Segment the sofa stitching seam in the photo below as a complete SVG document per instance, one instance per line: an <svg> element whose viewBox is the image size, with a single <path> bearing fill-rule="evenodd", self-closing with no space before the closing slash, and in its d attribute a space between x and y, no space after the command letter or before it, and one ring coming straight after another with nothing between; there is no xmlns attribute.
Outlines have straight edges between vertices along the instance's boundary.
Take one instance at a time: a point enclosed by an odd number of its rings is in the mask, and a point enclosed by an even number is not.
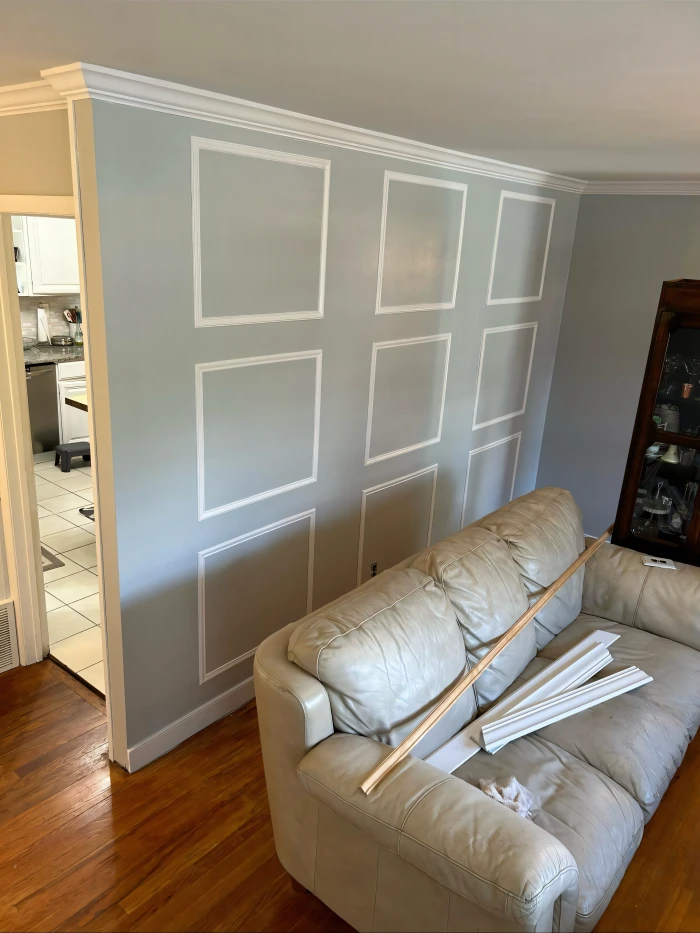
<svg viewBox="0 0 700 933"><path fill-rule="evenodd" d="M479 549L487 544L491 544L492 540L486 540L477 545L446 563L440 572L439 584L444 587L444 574L451 565L469 556ZM488 534L497 541L501 541L502 539L494 533L486 529L482 529Z"/></svg>
<svg viewBox="0 0 700 933"><path fill-rule="evenodd" d="M632 620L632 627L637 627L635 625L639 608L642 598L644 590L650 574L652 568L649 567L646 574L640 590L639 596L636 604L634 614Z"/></svg>
<svg viewBox="0 0 700 933"><path fill-rule="evenodd" d="M403 821L399 830L399 838L398 842L399 854L400 852L400 842L407 822L414 810L420 803L431 791L440 786L451 781L453 779L449 777L425 790L414 803L410 808Z"/></svg>

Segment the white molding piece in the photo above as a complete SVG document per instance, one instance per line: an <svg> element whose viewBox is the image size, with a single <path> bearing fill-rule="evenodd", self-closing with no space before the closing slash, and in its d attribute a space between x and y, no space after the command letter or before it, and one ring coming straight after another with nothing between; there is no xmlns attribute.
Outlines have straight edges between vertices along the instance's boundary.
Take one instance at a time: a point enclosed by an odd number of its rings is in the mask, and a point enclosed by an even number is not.
<svg viewBox="0 0 700 933"><path fill-rule="evenodd" d="M196 421L197 467L198 487L198 517L200 521L310 484L317 481L320 425L322 363L322 350L304 351L195 364ZM296 481L209 509L205 506L204 419L204 400L203 373L225 369L281 363L304 359L316 359L314 411L314 434L312 454L312 475Z"/></svg>
<svg viewBox="0 0 700 933"><path fill-rule="evenodd" d="M471 467L472 463L472 457L475 455L517 439L516 451L510 493L509 502L513 498L521 443L522 431L472 450L469 452L461 518L461 527L465 528L465 516Z"/></svg>
<svg viewBox="0 0 700 933"><path fill-rule="evenodd" d="M306 613L312 612L314 561L315 537L315 508L306 511L267 525L199 552L198 553L198 608L199 676L200 686L255 654L259 645L211 671L207 671L206 656L206 604L205 600L206 580L206 559L210 556L305 519L309 519L309 544L308 559Z"/></svg>
<svg viewBox="0 0 700 933"><path fill-rule="evenodd" d="M26 83L0 87L0 116L8 116L46 111L67 109L67 101L45 79Z"/></svg>
<svg viewBox="0 0 700 933"><path fill-rule="evenodd" d="M253 676L204 704L127 750L127 768L130 773L135 772L166 753L196 733L239 708L254 697Z"/></svg>
<svg viewBox="0 0 700 933"><path fill-rule="evenodd" d="M663 196L700 196L700 180L674 181L675 180L659 181L652 180L630 181L621 180L617 181L588 181L582 193L594 195L633 195L642 196L646 195Z"/></svg>
<svg viewBox="0 0 700 933"><path fill-rule="evenodd" d="M75 201L73 196L21 195L10 195L0 194L0 213L8 213L18 215L52 216L57 217L75 217Z"/></svg>
<svg viewBox="0 0 700 933"><path fill-rule="evenodd" d="M468 184L385 170L384 176L377 285L375 307L375 314L388 314L432 310L450 310L455 308L461 259ZM456 262L451 301L441 303L417 303L405 305L381 306L381 296L383 279L386 229L388 210L389 188L392 180L407 183L462 191L462 204L456 255Z"/></svg>
<svg viewBox="0 0 700 933"><path fill-rule="evenodd" d="M465 153L251 102L230 96L144 76L84 63L74 63L41 71L41 75L61 95L70 99L91 98L179 115L384 156L503 180L579 193L585 188L585 181L540 170Z"/></svg>
<svg viewBox="0 0 700 933"><path fill-rule="evenodd" d="M425 547L429 547L431 539L438 469L438 463L395 479L384 482L363 490L361 505L359 538L357 576L357 585L360 586L362 582L362 565L364 553L364 543L366 516L367 498L371 495L380 491L412 480L426 474L433 473L433 480L427 536Z"/></svg>
<svg viewBox="0 0 700 933"><path fill-rule="evenodd" d="M481 730L483 748L492 754L505 744L517 738L585 710L652 681L654 678L635 666L631 666L608 676L560 694L483 726Z"/></svg>
<svg viewBox="0 0 700 933"><path fill-rule="evenodd" d="M373 343L370 378L365 454L365 466L397 456L437 443L441 440L448 374L451 340L451 333L422 337L410 338ZM370 457L371 435L372 431L377 355L379 350L408 345L435 342L446 341L445 363L438 431L435 437L407 447Z"/></svg>
<svg viewBox="0 0 700 933"><path fill-rule="evenodd" d="M534 701L550 696L553 692L571 689L579 686L613 660L607 649L621 636L599 630L592 633L505 698L495 704L484 714L473 721L424 760L450 773L481 750L479 742L482 726L523 708Z"/></svg>
<svg viewBox="0 0 700 933"><path fill-rule="evenodd" d="M502 190L500 198L495 237L489 278L487 302L488 305L520 304L525 303L538 302L542 299L553 221L556 199L530 195L517 192ZM492 298L492 289L495 270L503 207L505 198L511 199L550 204L550 217L542 269L539 291L537 295L513 298Z"/></svg>
<svg viewBox="0 0 700 933"><path fill-rule="evenodd" d="M193 265L195 327L223 326L319 319L324 317L324 306L330 179L330 161L283 151L258 148L220 140L191 136L191 176ZM266 314L256 314L213 316L204 316L202 312L201 228L200 179L200 160L199 155L202 150L211 151L320 169L323 173L323 194L320 224L320 249L318 306L315 310Z"/></svg>
<svg viewBox="0 0 700 933"><path fill-rule="evenodd" d="M483 329L477 376L477 381L472 430L477 430L525 414L536 341L538 322L528 322L526 323L488 328ZM481 382L487 335L493 333L515 330L521 330L532 327L533 332L531 349L523 401L521 409L484 422L476 423L481 386Z"/></svg>

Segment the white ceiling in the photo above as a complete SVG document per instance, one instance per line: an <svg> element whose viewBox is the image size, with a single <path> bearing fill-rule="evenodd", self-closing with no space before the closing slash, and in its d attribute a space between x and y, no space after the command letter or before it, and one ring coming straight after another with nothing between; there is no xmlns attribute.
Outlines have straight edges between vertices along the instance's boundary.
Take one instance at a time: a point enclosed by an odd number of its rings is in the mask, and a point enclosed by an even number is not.
<svg viewBox="0 0 700 933"><path fill-rule="evenodd" d="M283 108L485 156L586 179L700 179L700 2L657 2L545 0L237 0L0 0L0 85L37 80L39 69L83 61L192 85Z"/></svg>

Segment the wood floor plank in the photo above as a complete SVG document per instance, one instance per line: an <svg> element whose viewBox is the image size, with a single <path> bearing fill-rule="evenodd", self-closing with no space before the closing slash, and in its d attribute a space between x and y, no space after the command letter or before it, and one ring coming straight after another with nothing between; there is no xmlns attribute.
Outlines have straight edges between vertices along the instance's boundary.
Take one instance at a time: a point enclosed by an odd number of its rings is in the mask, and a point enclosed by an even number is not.
<svg viewBox="0 0 700 933"><path fill-rule="evenodd" d="M61 677L55 677L45 663L0 674L0 931L110 931L116 933L143 931L280 931L347 933L351 928L310 893L294 889L276 856L267 801L254 702L216 723L133 776L107 761L105 715ZM700 739L690 745L686 758L648 826L634 859L596 929L600 933L655 930L660 932L700 930L700 841L695 827L700 824Z"/></svg>

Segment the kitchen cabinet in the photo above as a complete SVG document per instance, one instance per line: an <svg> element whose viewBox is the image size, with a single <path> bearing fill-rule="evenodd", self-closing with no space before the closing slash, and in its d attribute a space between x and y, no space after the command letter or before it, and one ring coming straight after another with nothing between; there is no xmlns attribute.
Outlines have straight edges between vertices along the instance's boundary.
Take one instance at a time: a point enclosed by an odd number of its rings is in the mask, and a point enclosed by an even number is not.
<svg viewBox="0 0 700 933"><path fill-rule="evenodd" d="M88 414L84 412L66 404L65 399L70 396L86 393L86 378L81 379L59 379L57 384L59 417L59 427L61 443L67 443L79 441L89 441Z"/></svg>
<svg viewBox="0 0 700 933"><path fill-rule="evenodd" d="M78 260L75 221L71 218L37 217L13 217L12 222L14 245L17 249L16 270L19 295L77 294L79 290Z"/></svg>
<svg viewBox="0 0 700 933"><path fill-rule="evenodd" d="M656 557L669 558L700 567L700 371L700 280L683 280L664 282L658 309L614 529L612 542Z"/></svg>

